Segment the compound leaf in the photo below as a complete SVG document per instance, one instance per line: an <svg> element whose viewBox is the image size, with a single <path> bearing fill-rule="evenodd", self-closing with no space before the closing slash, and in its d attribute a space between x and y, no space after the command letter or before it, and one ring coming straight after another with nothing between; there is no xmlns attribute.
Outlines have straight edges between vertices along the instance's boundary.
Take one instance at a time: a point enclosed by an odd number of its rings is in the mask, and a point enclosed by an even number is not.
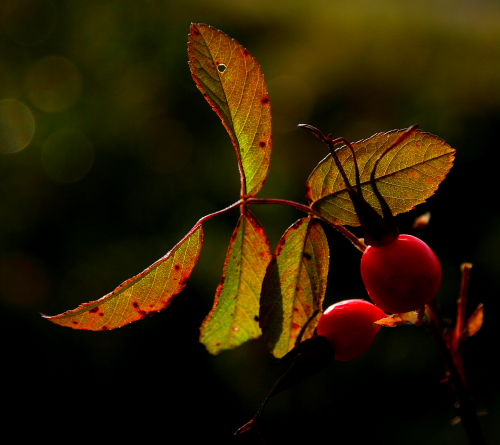
<svg viewBox="0 0 500 445"><path fill-rule="evenodd" d="M43 316L56 324L78 329L98 331L116 329L167 307L175 296L184 288L198 260L203 242L203 232L202 225L197 225L171 251L141 273L123 283L110 293L98 300L80 305L77 309L71 310L56 316Z"/></svg>
<svg viewBox="0 0 500 445"><path fill-rule="evenodd" d="M377 186L389 205L394 215L411 210L414 206L423 202L435 192L453 165L455 150L438 137L417 129L412 135L390 151L379 163L376 174ZM358 226L359 222L341 176L330 154L312 171L307 183L307 197L313 209L331 223ZM405 130L395 130L378 134L353 144L360 171L360 177L364 197L381 214L380 206L369 183L370 175L376 160ZM336 151L352 185L355 184L354 164L351 152L345 145Z"/></svg>
<svg viewBox="0 0 500 445"><path fill-rule="evenodd" d="M189 63L192 75L199 89L222 121L231 138L236 151L242 184L242 194L246 196L255 196L261 188L267 176L271 152L271 116L269 95L260 66L247 50L221 31L204 24L191 24L188 46Z"/></svg>
<svg viewBox="0 0 500 445"><path fill-rule="evenodd" d="M262 227L253 215L246 208L232 236L225 262L223 277L217 289L215 303L209 314L202 324L200 340L211 354L217 354L223 350L236 347L250 339L259 337L261 333L258 320L260 291L264 276L272 255L267 237Z"/></svg>
<svg viewBox="0 0 500 445"><path fill-rule="evenodd" d="M267 269L262 288L260 306L260 325L267 339L268 347L276 358L282 357L292 349L302 328L317 310L321 310L326 289L329 264L329 250L327 240L323 230L318 220L311 217L307 217L299 220L287 230L281 239L272 260ZM312 336L317 324L317 318L307 325L303 336L304 340Z"/></svg>

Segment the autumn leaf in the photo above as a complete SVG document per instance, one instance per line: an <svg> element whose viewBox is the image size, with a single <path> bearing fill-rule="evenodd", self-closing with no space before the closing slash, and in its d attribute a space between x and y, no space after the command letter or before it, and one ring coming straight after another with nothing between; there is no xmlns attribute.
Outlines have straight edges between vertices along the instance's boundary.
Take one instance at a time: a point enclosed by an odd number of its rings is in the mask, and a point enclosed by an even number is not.
<svg viewBox="0 0 500 445"><path fill-rule="evenodd" d="M380 319L374 322L375 326L376 325L387 327L395 327L407 325L421 325L422 321L417 311L412 311L406 313L396 314L392 314L385 318Z"/></svg>
<svg viewBox="0 0 500 445"><path fill-rule="evenodd" d="M329 250L327 240L323 230L318 220L311 217L301 219L289 228L280 240L272 260L268 267L262 286L260 316L260 325L267 339L269 348L275 357L280 358L290 351L295 345L296 340L302 328L316 310L321 310L326 289L329 264ZM302 339L310 338L317 324L317 320L313 320L308 326Z"/></svg>
<svg viewBox="0 0 500 445"><path fill-rule="evenodd" d="M465 334L468 337L475 335L481 328L483 323L484 315L484 307L481 303L476 309L467 322L467 326Z"/></svg>
<svg viewBox="0 0 500 445"><path fill-rule="evenodd" d="M255 196L261 188L267 176L271 153L271 116L269 95L260 66L247 50L224 33L205 24L191 24L188 47L189 63L192 75L198 87L206 99L221 119L230 136L236 152L242 185L242 196Z"/></svg>
<svg viewBox="0 0 500 445"><path fill-rule="evenodd" d="M453 163L455 150L438 137L420 130L417 130L391 151L379 162L376 173L376 183L394 215L411 210L414 206L423 202L435 192L451 168ZM307 183L307 197L313 209L328 221L337 224L358 226L359 222L343 180L330 154L312 171ZM405 130L394 130L389 132L377 134L367 139L353 144L360 172L360 179L364 197L381 214L380 205L369 182L374 163L380 156ZM350 181L353 186L355 182L354 165L352 155L348 147L342 146L336 151Z"/></svg>
<svg viewBox="0 0 500 445"><path fill-rule="evenodd" d="M211 354L217 354L223 350L236 347L250 339L259 337L261 333L258 320L260 292L263 279L272 255L267 237L258 220L246 209L238 223L232 237L225 261L223 277L217 289L215 303L209 314L202 324L200 340Z"/></svg>
<svg viewBox="0 0 500 445"><path fill-rule="evenodd" d="M123 283L113 291L98 300L82 304L76 309L54 316L43 316L56 324L77 329L98 331L115 329L138 320L167 307L175 296L184 288L198 260L203 242L203 230L201 224L196 226L167 254L141 273Z"/></svg>

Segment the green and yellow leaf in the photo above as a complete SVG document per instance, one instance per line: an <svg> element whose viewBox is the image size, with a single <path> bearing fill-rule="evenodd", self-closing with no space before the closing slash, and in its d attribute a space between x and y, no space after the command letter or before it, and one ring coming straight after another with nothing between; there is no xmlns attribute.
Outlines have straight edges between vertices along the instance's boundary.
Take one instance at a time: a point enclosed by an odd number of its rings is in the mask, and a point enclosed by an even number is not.
<svg viewBox="0 0 500 445"><path fill-rule="evenodd" d="M203 230L201 225L194 227L191 232L163 257L138 275L124 282L113 291L98 300L80 305L77 309L71 310L56 316L43 316L56 324L77 329L100 331L118 328L138 320L167 307L175 296L184 288L198 260L203 242Z"/></svg>
<svg viewBox="0 0 500 445"><path fill-rule="evenodd" d="M438 137L417 129L413 134L392 150L380 161L376 174L376 184L389 205L394 215L408 211L433 195L453 165L455 150ZM313 209L327 220L335 224L355 226L360 225L342 178L331 156L329 154L312 172L307 182L307 197ZM405 130L395 130L378 134L353 144L359 166L363 195L370 204L380 212L380 205L373 192L369 182L374 163L380 156ZM355 185L354 165L352 155L348 147L342 146L336 151L352 185Z"/></svg>
<svg viewBox="0 0 500 445"><path fill-rule="evenodd" d="M217 354L223 350L236 347L250 339L259 337L261 333L258 320L260 292L264 276L272 255L267 237L258 220L246 209L238 223L232 237L226 257L223 276L217 290L214 306L202 324L200 340L211 354Z"/></svg>
<svg viewBox="0 0 500 445"><path fill-rule="evenodd" d="M242 184L242 194L246 196L255 196L261 188L267 176L270 161L272 140L271 135L271 116L269 95L260 66L247 50L224 33L210 26L202 24L191 24L188 47L189 63L192 75L198 87L206 99L221 119L232 140L237 156Z"/></svg>
<svg viewBox="0 0 500 445"><path fill-rule="evenodd" d="M302 328L315 312L322 309L326 289L329 266L329 249L326 237L318 220L311 217L306 217L298 221L288 229L281 239L272 260L268 267L262 287L260 314L260 325L267 340L269 349L275 357L281 358L292 349ZM307 326L302 339L306 339L311 337L317 325L317 317Z"/></svg>

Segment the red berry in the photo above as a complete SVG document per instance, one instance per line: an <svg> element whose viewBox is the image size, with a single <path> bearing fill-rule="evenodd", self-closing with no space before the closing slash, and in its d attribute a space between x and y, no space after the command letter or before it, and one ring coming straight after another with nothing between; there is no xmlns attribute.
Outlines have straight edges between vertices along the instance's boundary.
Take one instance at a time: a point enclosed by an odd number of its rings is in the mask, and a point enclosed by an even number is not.
<svg viewBox="0 0 500 445"><path fill-rule="evenodd" d="M368 246L361 259L361 275L367 291L373 302L383 310L390 313L403 313L421 308L435 296L440 286L442 278L442 269L438 258L426 243L412 235L400 235L397 239L388 245L384 246Z"/></svg>
<svg viewBox="0 0 500 445"><path fill-rule="evenodd" d="M354 299L339 302L329 307L322 315L319 320L317 328L318 334L327 338L335 349L335 359L341 361L346 361L351 360L359 356L369 348L381 327L373 324L374 322L387 316L382 310L366 300Z"/></svg>

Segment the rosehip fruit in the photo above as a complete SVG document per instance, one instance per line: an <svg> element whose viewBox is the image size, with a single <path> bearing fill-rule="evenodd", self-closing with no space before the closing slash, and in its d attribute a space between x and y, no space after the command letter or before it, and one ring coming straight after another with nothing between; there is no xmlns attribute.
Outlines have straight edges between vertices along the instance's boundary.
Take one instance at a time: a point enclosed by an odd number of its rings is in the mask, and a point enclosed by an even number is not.
<svg viewBox="0 0 500 445"><path fill-rule="evenodd" d="M373 325L374 322L387 316L380 308L367 301L359 299L352 299L339 302L329 307L322 315L319 320L317 327L318 334L327 338L330 342L335 350L335 359L341 361L346 361L354 359L366 351L372 343L381 326Z"/></svg>
<svg viewBox="0 0 500 445"><path fill-rule="evenodd" d="M383 310L390 313L402 313L420 309L435 296L441 284L442 276L442 270L439 260L429 246L421 240L411 235L399 235L396 240L386 246L368 246L361 259L361 275L367 291L373 302Z"/></svg>

